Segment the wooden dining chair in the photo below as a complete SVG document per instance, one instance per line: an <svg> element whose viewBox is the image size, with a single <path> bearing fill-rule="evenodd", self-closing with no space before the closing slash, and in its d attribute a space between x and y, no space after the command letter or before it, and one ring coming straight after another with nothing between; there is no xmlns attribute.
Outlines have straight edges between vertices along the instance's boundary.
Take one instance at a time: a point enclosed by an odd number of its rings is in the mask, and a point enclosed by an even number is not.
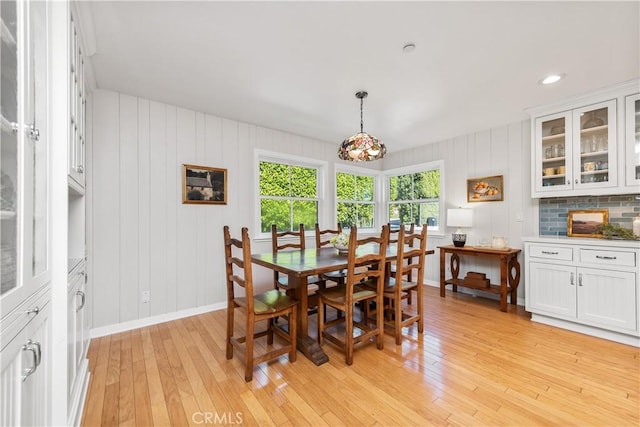
<svg viewBox="0 0 640 427"><path fill-rule="evenodd" d="M402 223L399 228L392 228L389 222L389 232L390 236L389 240L389 244L395 244L398 242L399 234L400 229L404 229L409 235L413 235L415 230L415 223L407 224ZM396 272L396 262L390 263L390 275L394 275ZM408 270L406 274L408 275L407 280L410 281L412 280L412 270ZM408 304L412 304L412 296L413 295L409 294L407 300ZM413 247L414 242L412 240L407 244L411 247ZM403 262L405 262L410 264L413 260L409 259Z"/></svg>
<svg viewBox="0 0 640 427"><path fill-rule="evenodd" d="M224 226L225 263L226 267L227 295L226 359L233 359L234 348L241 352L245 365L245 381L251 381L254 366L265 361L271 360L287 353L290 362L295 362L297 354L296 348L297 330L297 301L276 289L258 294L254 294L252 271L250 241L247 227L242 228L242 239L231 238L228 226ZM274 333L284 339L288 344L259 355L254 354L254 340L267 335L267 344L270 349L274 341ZM245 313L245 335L241 337L234 337L234 317L237 308ZM274 319L280 316L288 318L288 334L274 325ZM267 320L267 330L255 332L255 323ZM236 286L244 289L244 296L236 295ZM240 252L239 256L234 256L234 252Z"/></svg>
<svg viewBox="0 0 640 427"><path fill-rule="evenodd" d="M345 353L345 360L347 365L351 365L353 361L354 345L375 338L378 349L383 349L383 311L378 309L376 319L372 325L365 313L360 313L360 321L355 321L354 308L357 303L364 302L365 308L373 300L379 308L383 303L383 289L385 270L386 251L388 242L388 227L384 226L380 237L357 238L357 228L352 225L349 244L348 263L346 280L343 285L325 289L318 291L318 336L319 344L323 345L325 339L340 347ZM328 305L344 313L344 316L325 323L324 305ZM367 245L373 245L373 251L364 249L358 255L358 249ZM339 324L344 324L344 334L340 333ZM371 268L358 268L367 266Z"/></svg>
<svg viewBox="0 0 640 427"><path fill-rule="evenodd" d="M273 253L288 250L302 250L306 249L306 245L304 224L299 224L299 231L286 231L278 232L276 224L272 224L272 249ZM325 281L321 276L314 275L307 277L308 307L308 314L315 314L317 306L317 289L323 289L326 285ZM274 270L274 288L283 290L292 296L293 291L289 286L288 277ZM297 239L292 240L288 237L297 237Z"/></svg>
<svg viewBox="0 0 640 427"><path fill-rule="evenodd" d="M417 323L419 333L423 332L424 325L423 304L423 288L425 256L427 241L427 225L425 224L419 233L412 233L401 227L398 234L397 243L397 260L395 273L386 278L383 293L388 309L387 322L392 324L397 346L402 343L402 328ZM408 304L412 291L416 291L417 307L415 314L402 309L402 303L405 298ZM412 282L412 278L417 279Z"/></svg>
<svg viewBox="0 0 640 427"><path fill-rule="evenodd" d="M321 230L317 222L315 225L315 230L316 248L319 249L324 247L333 245L332 244L330 239L342 233L342 227L339 223L336 229L329 229ZM321 278L335 282L339 285L343 285L346 277L346 269L335 271L321 274Z"/></svg>

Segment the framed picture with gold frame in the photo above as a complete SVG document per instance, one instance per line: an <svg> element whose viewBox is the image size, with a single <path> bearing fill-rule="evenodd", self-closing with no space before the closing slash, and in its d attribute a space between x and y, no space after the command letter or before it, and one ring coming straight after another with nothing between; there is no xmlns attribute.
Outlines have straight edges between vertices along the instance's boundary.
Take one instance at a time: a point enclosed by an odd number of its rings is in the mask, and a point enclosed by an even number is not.
<svg viewBox="0 0 640 427"><path fill-rule="evenodd" d="M602 237L602 234L596 232L598 226L608 224L608 210L604 209L605 210L572 210L568 211L568 219L567 236L572 237Z"/></svg>
<svg viewBox="0 0 640 427"><path fill-rule="evenodd" d="M182 199L183 204L227 204L227 169L187 164L183 164L182 177Z"/></svg>
<svg viewBox="0 0 640 427"><path fill-rule="evenodd" d="M493 176L468 179L467 182L467 198L468 202L479 202L500 201L504 201L503 179L503 175L499 175L497 176Z"/></svg>

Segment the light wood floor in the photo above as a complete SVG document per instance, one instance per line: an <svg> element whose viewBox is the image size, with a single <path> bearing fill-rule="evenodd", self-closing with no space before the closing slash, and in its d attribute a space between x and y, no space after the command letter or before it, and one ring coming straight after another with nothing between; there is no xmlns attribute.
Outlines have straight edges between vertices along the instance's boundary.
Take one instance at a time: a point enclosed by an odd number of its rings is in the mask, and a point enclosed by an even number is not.
<svg viewBox="0 0 640 427"><path fill-rule="evenodd" d="M385 335L385 349L379 352L373 343L356 349L353 366L345 365L343 354L327 342L324 347L331 361L317 368L299 352L296 363L289 363L287 356L255 368L253 382L245 383L239 358L225 359L225 311L218 311L93 340L89 350L91 378L82 425L218 425L227 424L292 426L307 425L461 425L524 425L639 426L640 351L635 348L531 322L522 307L509 307L509 313L500 312L496 301L448 292L445 299L440 298L436 288L425 287L426 317L424 335L418 335L415 327L408 329L410 337L397 347L391 335Z"/></svg>

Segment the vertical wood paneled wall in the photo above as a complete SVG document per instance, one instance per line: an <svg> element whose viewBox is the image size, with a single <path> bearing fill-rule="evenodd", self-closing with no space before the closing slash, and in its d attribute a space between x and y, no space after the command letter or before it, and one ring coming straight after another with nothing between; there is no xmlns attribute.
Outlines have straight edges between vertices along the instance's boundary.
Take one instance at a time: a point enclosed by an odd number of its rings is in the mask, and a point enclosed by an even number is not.
<svg viewBox="0 0 640 427"><path fill-rule="evenodd" d="M252 227L254 212L254 149L261 149L327 161L330 165L328 188L332 188L337 145L202 113L114 92L99 90L94 92L92 145L87 159L91 183L89 255L92 268L92 327L97 328L203 306L222 303L226 300L223 257L222 226L226 224L238 233L242 226ZM468 232L472 243L482 236L502 235L508 237L510 245L520 247L520 237L533 233L529 178L529 121L523 121L506 126L401 152L395 152L388 141L390 153L383 161L369 167L389 169L440 159L445 159L446 207L466 206L466 178L503 174L505 178L505 202L474 203L474 228ZM228 205L185 205L181 203L181 169L183 163L228 168ZM438 254L430 257L426 281L433 283L438 281ZM256 266L254 272L262 286L269 286L270 272ZM432 238L429 247L451 243L448 230L444 238ZM270 242L255 241L252 248L253 252L270 250ZM147 304L140 303L142 290L150 290L151 301ZM515 216L523 214L524 222L517 222Z"/></svg>

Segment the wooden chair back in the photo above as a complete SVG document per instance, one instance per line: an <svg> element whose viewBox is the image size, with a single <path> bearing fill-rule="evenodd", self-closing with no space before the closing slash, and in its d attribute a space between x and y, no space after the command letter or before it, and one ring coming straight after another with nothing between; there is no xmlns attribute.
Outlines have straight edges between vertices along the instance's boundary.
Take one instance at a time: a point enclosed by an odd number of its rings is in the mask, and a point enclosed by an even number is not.
<svg viewBox="0 0 640 427"><path fill-rule="evenodd" d="M250 241L247 228L243 227L241 231L242 236L241 240L231 237L228 225L224 227L225 263L226 271L227 293L229 305L236 298L235 293L235 284L244 289L247 302L247 307L248 311L253 311L253 297L254 293L253 288L252 270ZM241 256L234 256L234 247L241 251ZM238 275L236 269L240 269L243 275Z"/></svg>
<svg viewBox="0 0 640 427"><path fill-rule="evenodd" d="M330 229L320 230L318 222L315 225L315 230L316 248L320 248L324 246L331 245L330 239L342 232L342 227L339 223L336 229Z"/></svg>
<svg viewBox="0 0 640 427"><path fill-rule="evenodd" d="M424 275L424 268L427 239L427 226L425 224L419 233L407 231L403 228L400 228L397 241L397 259L395 276L397 283L401 282L403 276L408 276L410 282L412 277L416 277L416 282L420 284L423 283Z"/></svg>
<svg viewBox="0 0 640 427"><path fill-rule="evenodd" d="M278 232L276 224L272 224L271 231L272 229L272 250L274 253L282 250L289 249L305 249L305 235L304 224L299 224L299 231L288 231ZM298 237L298 241L287 241L283 243L279 243L279 239L285 238L289 236Z"/></svg>
<svg viewBox="0 0 640 427"><path fill-rule="evenodd" d="M389 240L389 230L387 226L383 226L382 231L380 236L375 236L358 239L356 226L352 226L350 235L347 272L346 281L347 291L346 293L348 305L353 294L353 287L367 281L369 284L375 284L376 288L381 292L384 284L386 257L386 252ZM376 245L373 251L364 251L358 256L358 249L363 246L372 244Z"/></svg>
<svg viewBox="0 0 640 427"><path fill-rule="evenodd" d="M272 229L272 252L275 253L289 249L297 249L301 250L305 249L305 235L304 224L299 224L299 231L286 231L278 232L276 224L272 224L271 231ZM274 270L273 274L274 280L274 287L286 287L288 283L286 276L280 277L280 273ZM287 240L283 242L278 240L290 237L288 236L298 237L297 241L293 241Z"/></svg>

